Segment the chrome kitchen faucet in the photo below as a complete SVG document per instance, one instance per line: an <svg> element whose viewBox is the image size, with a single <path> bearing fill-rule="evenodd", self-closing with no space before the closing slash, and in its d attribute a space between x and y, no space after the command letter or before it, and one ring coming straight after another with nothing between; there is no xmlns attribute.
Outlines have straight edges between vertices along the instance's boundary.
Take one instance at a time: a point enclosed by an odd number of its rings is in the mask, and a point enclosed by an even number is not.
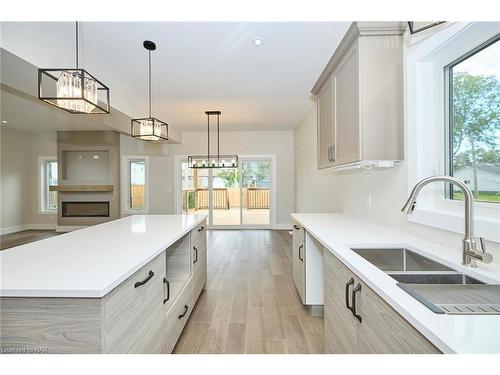
<svg viewBox="0 0 500 375"><path fill-rule="evenodd" d="M416 205L416 199L421 189L427 184L440 181L450 183L460 188L464 192L465 208L465 227L463 243L463 257L462 264L471 267L476 267L476 259L484 263L491 263L493 258L491 254L486 253L484 239L480 236L480 250L477 246L477 242L474 237L474 198L471 189L463 182L456 178L448 176L432 176L422 180L415 185L407 201L401 210L401 211L411 215Z"/></svg>

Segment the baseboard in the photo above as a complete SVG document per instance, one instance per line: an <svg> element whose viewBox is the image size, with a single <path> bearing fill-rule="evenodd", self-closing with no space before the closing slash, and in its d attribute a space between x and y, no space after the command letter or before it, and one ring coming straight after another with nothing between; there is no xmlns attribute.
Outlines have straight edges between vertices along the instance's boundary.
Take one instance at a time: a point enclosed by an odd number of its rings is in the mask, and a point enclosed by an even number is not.
<svg viewBox="0 0 500 375"><path fill-rule="evenodd" d="M64 232L69 232L85 228L88 226L56 226L55 231L57 232L66 233Z"/></svg>
<svg viewBox="0 0 500 375"><path fill-rule="evenodd" d="M24 224L22 225L12 226L10 227L0 228L0 235L3 235L15 233L28 230L55 230L57 225L53 224Z"/></svg>

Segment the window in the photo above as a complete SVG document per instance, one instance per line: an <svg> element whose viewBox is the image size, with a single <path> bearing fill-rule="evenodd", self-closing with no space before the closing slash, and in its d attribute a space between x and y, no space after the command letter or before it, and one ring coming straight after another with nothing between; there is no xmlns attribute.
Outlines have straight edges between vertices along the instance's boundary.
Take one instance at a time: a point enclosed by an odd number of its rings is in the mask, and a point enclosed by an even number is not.
<svg viewBox="0 0 500 375"><path fill-rule="evenodd" d="M484 237L491 241L500 242L500 204L494 202L500 189L497 183L490 184L499 179L498 162L486 157L498 155L499 143L498 117L499 41L498 24L485 22L453 22L445 24L427 36L412 35L405 53L405 147L409 193L416 183L422 179L434 175L449 174L467 182L478 198L475 207L475 235ZM454 189L447 184L433 184L426 187L419 196L417 207L413 215L408 215L408 221L461 234L464 230L464 206L460 191ZM489 78L490 86L496 85L496 90L489 90L491 97L486 94L488 87L480 84L474 94L461 95L459 79L466 74L476 77L496 77L496 82ZM472 115L480 120L479 125L484 126L480 132L471 127L469 134L458 127L464 123L460 117ZM485 118L478 115L478 110L492 109L487 128ZM474 144L477 181L475 190L471 140ZM460 98L468 102L460 108Z"/></svg>
<svg viewBox="0 0 500 375"><path fill-rule="evenodd" d="M135 210L145 210L145 190L146 186L145 181L146 176L145 167L145 160L139 161L129 161L130 175L130 186L129 190L130 194L129 204L129 208Z"/></svg>
<svg viewBox="0 0 500 375"><path fill-rule="evenodd" d="M122 188L123 194L122 207L122 211L126 213L147 213L149 207L148 203L149 199L149 189L148 178L149 158L142 156L124 156L122 163L122 171L123 177Z"/></svg>
<svg viewBox="0 0 500 375"><path fill-rule="evenodd" d="M447 160L449 174L465 182L472 189L476 201L500 204L500 38L498 36L460 58L445 68L449 88L448 93L449 142ZM464 200L463 193L454 186L449 186L446 193L448 198L455 200Z"/></svg>
<svg viewBox="0 0 500 375"><path fill-rule="evenodd" d="M57 191L50 191L50 186L57 185L58 183L58 164L55 157L40 157L39 162L40 198L40 213L53 213L57 212L58 206Z"/></svg>

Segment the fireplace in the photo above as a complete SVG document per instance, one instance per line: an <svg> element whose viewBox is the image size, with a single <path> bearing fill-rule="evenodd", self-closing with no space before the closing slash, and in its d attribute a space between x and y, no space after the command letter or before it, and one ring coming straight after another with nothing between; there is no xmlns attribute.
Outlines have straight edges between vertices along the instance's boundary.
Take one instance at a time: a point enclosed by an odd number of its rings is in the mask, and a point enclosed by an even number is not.
<svg viewBox="0 0 500 375"><path fill-rule="evenodd" d="M76 202L62 201L62 217L110 217L110 212L109 208L110 206L108 201L80 201Z"/></svg>

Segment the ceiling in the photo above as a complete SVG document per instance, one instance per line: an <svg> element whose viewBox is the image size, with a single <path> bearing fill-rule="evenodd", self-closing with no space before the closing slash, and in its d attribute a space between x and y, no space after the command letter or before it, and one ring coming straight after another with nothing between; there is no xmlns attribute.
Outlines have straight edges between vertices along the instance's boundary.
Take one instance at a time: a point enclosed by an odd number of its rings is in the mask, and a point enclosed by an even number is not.
<svg viewBox="0 0 500 375"><path fill-rule="evenodd" d="M302 119L310 105L310 90L347 30L349 22L311 23L301 22L251 23L198 22L88 22L80 24L80 65L110 87L111 106L132 117L147 116L147 53L141 43L147 39L157 42L157 50L153 52L153 115L181 131L206 130L205 110L222 110L221 130L276 130L293 129ZM1 27L1 47L39 67L73 67L75 63L74 23L38 22L2 22ZM263 38L263 46L255 47L252 40L257 37Z"/></svg>

